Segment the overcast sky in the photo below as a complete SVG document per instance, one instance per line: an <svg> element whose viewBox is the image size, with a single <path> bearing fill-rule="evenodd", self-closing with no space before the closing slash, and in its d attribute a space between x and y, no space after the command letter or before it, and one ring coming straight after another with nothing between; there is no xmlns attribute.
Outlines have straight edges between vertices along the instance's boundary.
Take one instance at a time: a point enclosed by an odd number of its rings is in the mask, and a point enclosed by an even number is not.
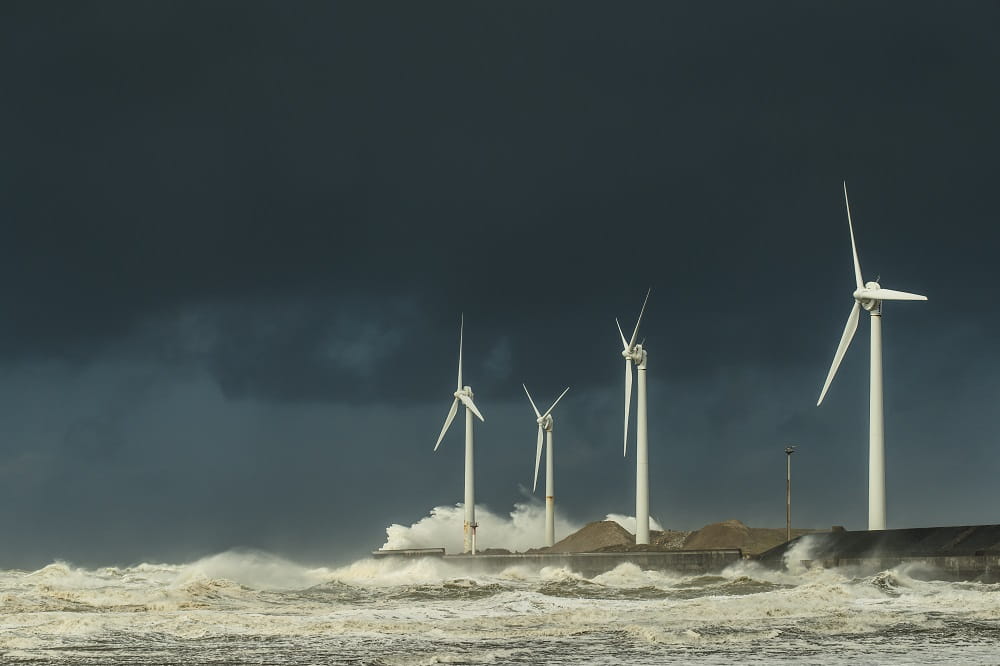
<svg viewBox="0 0 1000 666"><path fill-rule="evenodd" d="M460 313L465 312L465 377L488 421L477 428L477 498L496 512L507 512L530 489L536 426L520 382L545 404L572 385L556 413L558 509L578 522L634 511L635 461L621 458L623 371L615 317L631 328L648 286L653 288L641 334L649 351L651 513L668 527L689 529L732 517L763 527L784 523L784 445L799 444L793 463L796 524L867 526L868 317L862 325L822 408L814 406L852 303L853 275L841 182L847 179L864 278L930 297L927 303L890 303L883 314L888 526L998 523L996 408L999 389L997 294L1000 13L997 3L449 3L4 2L0 15L0 566L36 566L57 558L96 564L174 561L244 545L316 562L343 560L381 546L387 524L415 522L433 507L462 501L462 428L454 427L436 454L431 451L453 396Z"/></svg>

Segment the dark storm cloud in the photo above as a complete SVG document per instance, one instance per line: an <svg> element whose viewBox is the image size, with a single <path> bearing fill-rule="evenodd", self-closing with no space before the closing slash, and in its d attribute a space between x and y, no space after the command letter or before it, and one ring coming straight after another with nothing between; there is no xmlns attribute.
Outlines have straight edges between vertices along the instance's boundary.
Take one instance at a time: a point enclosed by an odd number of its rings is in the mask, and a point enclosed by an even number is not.
<svg viewBox="0 0 1000 666"><path fill-rule="evenodd" d="M23 562L61 555L95 559L181 556L242 543L299 553L360 552L335 541L377 541L382 524L419 518L428 506L460 498L458 443L428 454L453 391L459 314L466 314L466 375L484 412L481 494L501 512L529 477L532 432L519 382L552 399L567 384L574 386L560 414L563 507L581 519L629 508L630 465L620 460L621 361L613 318L631 328L647 285L654 288L642 333L650 350L653 510L667 524L693 527L743 506L751 520L781 522L764 480L786 440L801 442L800 467L811 489L801 515L815 524L864 522L867 321L821 411L813 406L849 309L852 278L840 183L848 179L864 275L932 299L887 307L885 360L890 522L990 522L976 495L997 468L990 403L995 399L995 167L998 151L997 6L850 2L824 6L789 3L416 5L24 2L1 8L0 317L0 428L5 528ZM391 489L372 494L376 469Z"/></svg>

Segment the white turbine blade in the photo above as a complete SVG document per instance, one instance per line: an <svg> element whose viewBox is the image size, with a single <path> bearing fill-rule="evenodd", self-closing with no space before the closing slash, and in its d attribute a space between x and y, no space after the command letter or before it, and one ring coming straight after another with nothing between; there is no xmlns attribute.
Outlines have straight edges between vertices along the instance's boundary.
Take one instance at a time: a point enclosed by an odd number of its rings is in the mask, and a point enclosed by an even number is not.
<svg viewBox="0 0 1000 666"><path fill-rule="evenodd" d="M486 421L482 415L472 400L467 395L461 394L458 399L482 421Z"/></svg>
<svg viewBox="0 0 1000 666"><path fill-rule="evenodd" d="M871 290L875 299L882 300L911 301L926 301L927 297L922 295L880 288L877 290Z"/></svg>
<svg viewBox="0 0 1000 666"><path fill-rule="evenodd" d="M463 347L464 325L464 312L461 317L460 332L460 348L458 368L457 391L461 391L463 389L462 378L462 353Z"/></svg>
<svg viewBox="0 0 1000 666"><path fill-rule="evenodd" d="M631 393L632 387L632 363L631 359L626 359L625 382L624 426L624 436L623 457L627 454L628 429Z"/></svg>
<svg viewBox="0 0 1000 666"><path fill-rule="evenodd" d="M627 340L625 338L619 322L616 317L616 322L624 348L626 351L629 349Z"/></svg>
<svg viewBox="0 0 1000 666"><path fill-rule="evenodd" d="M542 418L531 396L526 387L526 385L522 384L532 406L537 418Z"/></svg>
<svg viewBox="0 0 1000 666"><path fill-rule="evenodd" d="M554 408L562 398L568 391L570 387L566 387L566 388L547 411L539 418L543 418L547 416L552 412Z"/></svg>
<svg viewBox="0 0 1000 666"><path fill-rule="evenodd" d="M540 424L538 430L536 452L536 461L533 486L533 491L534 493L537 487L537 482L544 437L543 428Z"/></svg>
<svg viewBox="0 0 1000 666"><path fill-rule="evenodd" d="M635 345L639 329L644 312L652 288L649 288L646 296L630 342L627 349L631 350Z"/></svg>
<svg viewBox="0 0 1000 666"><path fill-rule="evenodd" d="M821 404L830 385L835 375L843 357L852 340L858 326L858 322L861 305L858 301L855 301L844 330L831 367L817 404L818 407Z"/></svg>
<svg viewBox="0 0 1000 666"><path fill-rule="evenodd" d="M856 286L858 289L862 289L864 284L863 281L854 236L846 185L846 181L844 181L844 186L845 204L847 209L847 213L851 238L854 265L854 269L856 280Z"/></svg>
<svg viewBox="0 0 1000 666"><path fill-rule="evenodd" d="M448 414L445 422L434 448L436 452L448 429L455 417L457 412L459 401L457 397L453 402Z"/></svg>

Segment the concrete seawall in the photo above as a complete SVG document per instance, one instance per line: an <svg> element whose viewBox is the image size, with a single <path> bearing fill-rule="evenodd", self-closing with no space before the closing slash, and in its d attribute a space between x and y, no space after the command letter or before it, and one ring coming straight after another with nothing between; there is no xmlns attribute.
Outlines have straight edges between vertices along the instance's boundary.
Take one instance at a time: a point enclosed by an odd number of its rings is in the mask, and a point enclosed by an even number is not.
<svg viewBox="0 0 1000 666"><path fill-rule="evenodd" d="M913 568L910 572L914 578L932 580L965 581L974 581L986 583L1000 583L1000 554L989 556L950 556L837 558L818 560L805 560L801 563L807 566L820 566L826 568L842 567L868 575L903 565Z"/></svg>
<svg viewBox="0 0 1000 666"><path fill-rule="evenodd" d="M743 559L742 552L738 549L686 551L632 552L568 553L444 555L442 551L435 549L427 551L376 551L373 555L379 558L390 558L435 557L466 570L490 573L499 572L511 567L522 566L540 569L544 567L564 567L589 578L611 570L623 563L631 563L645 570L669 571L690 575L701 575L721 572L726 567Z"/></svg>
<svg viewBox="0 0 1000 666"><path fill-rule="evenodd" d="M1000 582L1000 525L976 525L870 531L837 531L803 536L761 554L756 560L771 568L783 568L793 564L831 568L844 567L868 574L902 565L913 566L913 575L929 579Z"/></svg>

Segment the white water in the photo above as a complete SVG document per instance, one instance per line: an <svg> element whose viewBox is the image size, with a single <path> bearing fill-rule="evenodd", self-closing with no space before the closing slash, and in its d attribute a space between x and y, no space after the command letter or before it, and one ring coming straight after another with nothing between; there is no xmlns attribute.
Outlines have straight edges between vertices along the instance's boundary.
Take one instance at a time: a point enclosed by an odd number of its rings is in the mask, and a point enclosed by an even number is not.
<svg viewBox="0 0 1000 666"><path fill-rule="evenodd" d="M743 562L716 576L690 577L624 565L588 580L562 567L513 567L496 574L473 573L452 562L433 559L404 561L364 559L341 567L310 568L260 552L227 552L184 565L142 564L134 567L86 569L59 562L34 572L0 571L0 663L118 664L219 663L372 663L395 664L468 663L660 664L665 663L995 663L1000 660L1000 585L922 581L904 567L864 577L836 570L771 571Z"/></svg>
<svg viewBox="0 0 1000 666"><path fill-rule="evenodd" d="M518 503L506 517L497 515L484 506L476 506L477 536L477 548L481 550L493 547L500 547L516 551L522 551L544 545L545 506L537 503ZM444 547L447 552L463 552L464 505L460 503L454 506L439 506L431 510L428 516L409 526L394 524L386 528L387 539L382 549L395 549ZM576 531L579 526L556 514L556 539L560 539Z"/></svg>
<svg viewBox="0 0 1000 666"><path fill-rule="evenodd" d="M545 522L545 506L539 503L518 503L506 517L498 515L483 506L476 506L477 536L477 549L482 550L493 547L500 547L517 552L544 546ZM451 506L434 507L427 516L409 526L393 524L386 529L387 539L381 549L444 548L450 553L461 553L463 548L464 503ZM567 520L557 512L555 523L555 535L557 541L579 530L582 525ZM636 527L636 517L610 513L605 519L616 522L634 535ZM650 522L651 529L662 530L658 522L651 517Z"/></svg>
<svg viewBox="0 0 1000 666"><path fill-rule="evenodd" d="M634 535L636 532L636 520L635 516L628 516L620 514L616 514L612 513L607 515L606 520L615 522ZM663 528L660 524L654 517L650 516L649 520L650 524L649 526L651 530L663 531Z"/></svg>

